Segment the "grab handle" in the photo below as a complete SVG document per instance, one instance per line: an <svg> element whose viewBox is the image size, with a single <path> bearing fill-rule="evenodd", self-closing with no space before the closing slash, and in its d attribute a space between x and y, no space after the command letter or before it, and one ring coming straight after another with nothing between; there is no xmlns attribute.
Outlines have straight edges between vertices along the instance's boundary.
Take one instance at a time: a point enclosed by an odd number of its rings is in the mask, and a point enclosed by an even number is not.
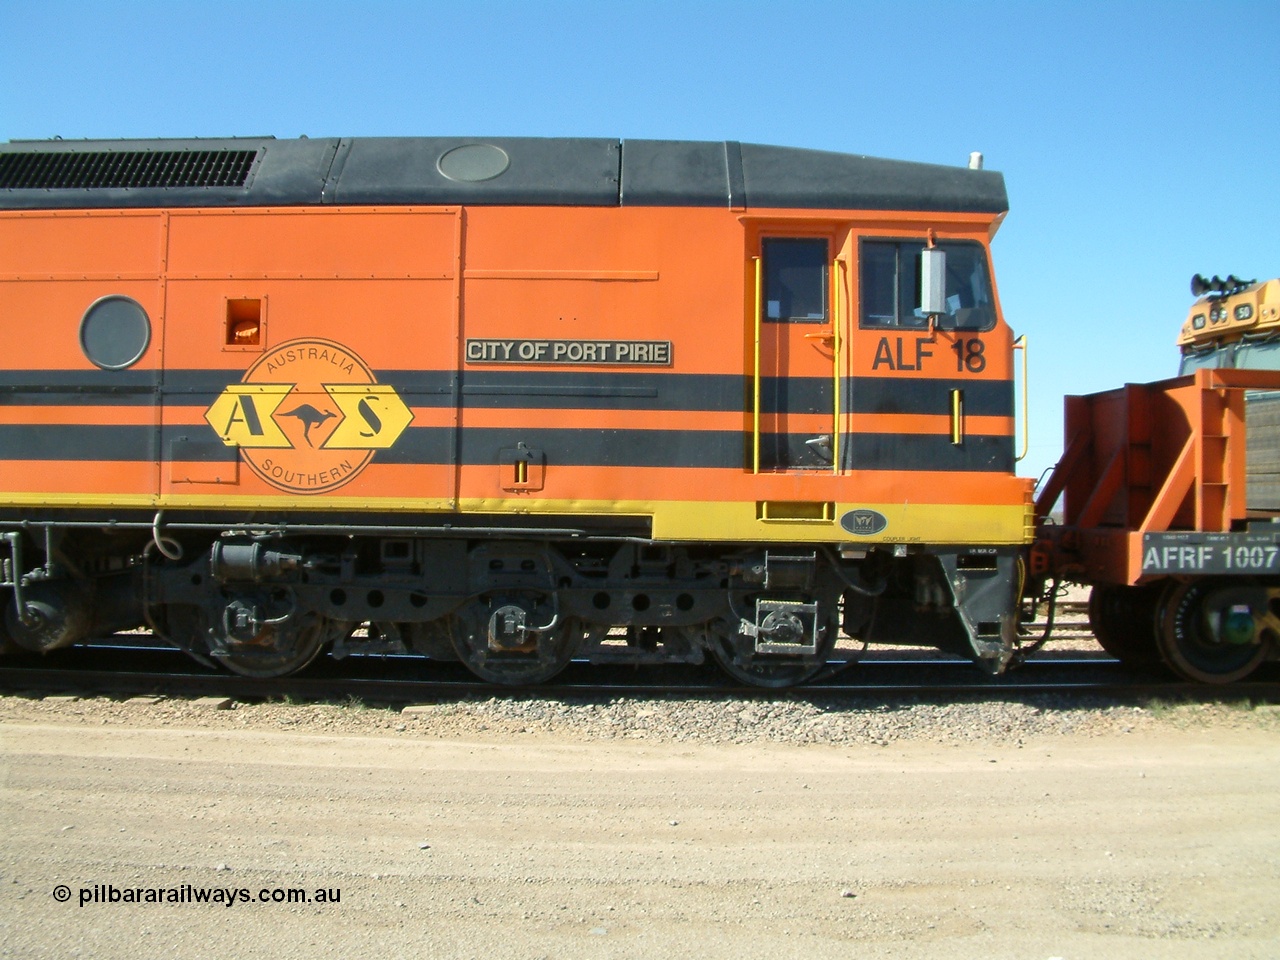
<svg viewBox="0 0 1280 960"><path fill-rule="evenodd" d="M1021 410L1022 414L1021 451L1016 456L1016 461L1021 461L1026 457L1029 451L1029 400L1028 377L1028 346L1026 334L1017 337L1012 345L1013 349L1021 351Z"/></svg>

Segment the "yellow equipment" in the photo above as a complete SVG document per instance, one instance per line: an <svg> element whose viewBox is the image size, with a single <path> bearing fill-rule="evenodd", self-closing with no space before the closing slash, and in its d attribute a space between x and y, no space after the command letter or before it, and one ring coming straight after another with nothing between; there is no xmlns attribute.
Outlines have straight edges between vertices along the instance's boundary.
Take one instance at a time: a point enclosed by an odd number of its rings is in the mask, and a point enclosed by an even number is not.
<svg viewBox="0 0 1280 960"><path fill-rule="evenodd" d="M1208 280L1197 274L1191 282L1192 293L1199 298L1192 307L1177 339L1182 355L1180 374L1185 374L1202 367L1253 369L1280 369L1280 278L1266 281L1243 281L1231 275L1223 281L1216 276Z"/></svg>

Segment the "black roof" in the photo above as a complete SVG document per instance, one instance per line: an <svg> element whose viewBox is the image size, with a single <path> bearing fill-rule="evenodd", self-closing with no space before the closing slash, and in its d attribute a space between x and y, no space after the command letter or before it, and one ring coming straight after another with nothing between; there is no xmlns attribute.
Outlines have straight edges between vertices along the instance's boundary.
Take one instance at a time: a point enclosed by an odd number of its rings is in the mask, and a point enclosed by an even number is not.
<svg viewBox="0 0 1280 960"><path fill-rule="evenodd" d="M1003 178L999 172L873 158L865 156L733 142L538 138L412 137L277 140L273 138L41 141L13 141L0 145L0 209L304 205L337 204L452 204L632 206L702 206L1003 213L1008 207Z"/></svg>

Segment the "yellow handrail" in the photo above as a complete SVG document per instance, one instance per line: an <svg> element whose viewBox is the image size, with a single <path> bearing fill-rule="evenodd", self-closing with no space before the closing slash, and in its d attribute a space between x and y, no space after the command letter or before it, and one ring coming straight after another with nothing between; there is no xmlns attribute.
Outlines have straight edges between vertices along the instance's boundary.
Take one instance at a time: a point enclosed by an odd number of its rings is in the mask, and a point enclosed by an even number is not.
<svg viewBox="0 0 1280 960"><path fill-rule="evenodd" d="M1022 445L1021 452L1017 454L1016 461L1020 461L1026 457L1029 451L1029 401L1028 376L1028 349L1027 338L1025 334L1017 337L1012 345L1013 349L1022 351L1022 360L1021 364L1022 374Z"/></svg>
<svg viewBox="0 0 1280 960"><path fill-rule="evenodd" d="M951 426L951 444L960 446L964 441L964 396L963 389L951 389L950 394Z"/></svg>
<svg viewBox="0 0 1280 960"><path fill-rule="evenodd" d="M754 382L753 417L753 474L760 474L761 375L761 324L763 279L762 270L762 258L753 256L755 293L754 300L754 367L753 378Z"/></svg>
<svg viewBox="0 0 1280 960"><path fill-rule="evenodd" d="M832 276L835 289L833 300L833 434L832 438L833 474L839 474L841 469L840 450L841 418L841 352L843 341L841 334L843 318L841 310L845 285L843 277L845 264L838 259L833 262Z"/></svg>

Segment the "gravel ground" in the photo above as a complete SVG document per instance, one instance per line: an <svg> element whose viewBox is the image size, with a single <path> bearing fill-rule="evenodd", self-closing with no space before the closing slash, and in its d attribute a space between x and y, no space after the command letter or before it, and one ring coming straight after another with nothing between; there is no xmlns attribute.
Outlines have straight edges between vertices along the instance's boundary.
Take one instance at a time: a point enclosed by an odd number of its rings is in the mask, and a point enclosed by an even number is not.
<svg viewBox="0 0 1280 960"><path fill-rule="evenodd" d="M383 957L731 960L882 958L897 960L1271 958L1280 939L1280 736L1280 708L1247 704L1128 704L1054 696L950 704L791 695L750 699L548 698L518 695L392 708L360 704L208 703L196 700L2 697L0 707L0 958L240 958ZM340 903L139 904L80 901L97 889L339 890Z"/></svg>
<svg viewBox="0 0 1280 960"><path fill-rule="evenodd" d="M137 727L176 726L215 730L293 730L336 735L455 739L508 742L522 737L569 742L636 740L656 743L884 745L902 742L1019 744L1034 738L1064 736L1096 737L1164 729L1245 729L1280 730L1280 708L1246 701L1203 704L1150 702L1140 705L1079 696L1039 695L1010 700L941 704L921 701L836 697L660 699L633 697L547 699L524 695L506 695L483 699L400 706L366 705L354 699L344 704L230 703L227 710L197 700L141 698L134 700L0 697L0 719Z"/></svg>
<svg viewBox="0 0 1280 960"><path fill-rule="evenodd" d="M788 693L747 697L542 696L506 690L491 697L412 704L241 702L211 698L0 696L0 959L269 957L274 960L361 956L502 960L873 958L891 960L1271 959L1280 940L1280 832L1280 706L1238 701L1203 704L1048 694L959 702ZM207 889L338 891L341 903L200 905L80 904L87 890ZM1087 638L1054 647L1096 651Z"/></svg>

